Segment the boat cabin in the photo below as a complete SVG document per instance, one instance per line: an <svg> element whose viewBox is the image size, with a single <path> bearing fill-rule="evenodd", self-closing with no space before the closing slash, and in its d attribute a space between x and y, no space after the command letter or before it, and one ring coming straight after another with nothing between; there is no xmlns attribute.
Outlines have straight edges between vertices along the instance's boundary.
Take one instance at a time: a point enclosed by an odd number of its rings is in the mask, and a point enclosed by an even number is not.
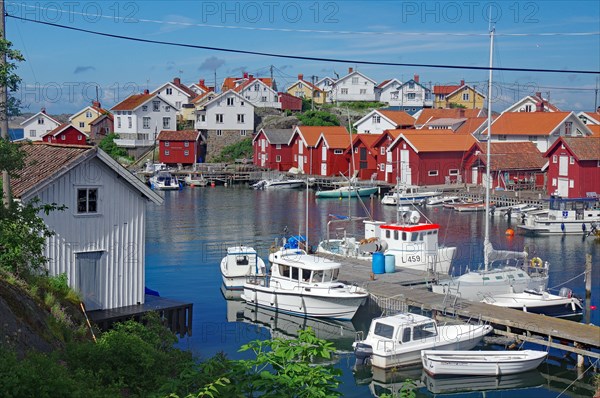
<svg viewBox="0 0 600 398"><path fill-rule="evenodd" d="M285 250L282 252L277 252L272 255L271 278L280 281L288 281L292 283L308 283L312 284L319 283L323 283L330 284L338 281L338 277L341 264L327 260L321 259L297 250Z"/></svg>
<svg viewBox="0 0 600 398"><path fill-rule="evenodd" d="M390 248L407 245L409 243L414 250L418 245L437 250L438 242L438 232L441 227L437 224L426 223L414 224L389 224L382 222L365 220L365 239L374 238L385 240Z"/></svg>
<svg viewBox="0 0 600 398"><path fill-rule="evenodd" d="M414 341L421 341L425 339L437 336L438 332L436 322L430 318L421 315L404 313L393 316L375 319L372 323L369 333L369 339L374 338L374 339L394 341L396 343L405 344Z"/></svg>
<svg viewBox="0 0 600 398"><path fill-rule="evenodd" d="M569 220L583 220L591 218L600 217L600 204L597 198L565 198L550 196L549 208L550 212L549 214L550 218L553 216L560 219Z"/></svg>
<svg viewBox="0 0 600 398"><path fill-rule="evenodd" d="M239 246L235 247L229 247L227 250L227 260L225 264L225 270L227 270L229 274L236 275L240 273L237 271L242 271L241 275L245 275L249 271L254 271L258 274L262 274L265 270L258 269L259 267L258 255L255 249L245 246Z"/></svg>

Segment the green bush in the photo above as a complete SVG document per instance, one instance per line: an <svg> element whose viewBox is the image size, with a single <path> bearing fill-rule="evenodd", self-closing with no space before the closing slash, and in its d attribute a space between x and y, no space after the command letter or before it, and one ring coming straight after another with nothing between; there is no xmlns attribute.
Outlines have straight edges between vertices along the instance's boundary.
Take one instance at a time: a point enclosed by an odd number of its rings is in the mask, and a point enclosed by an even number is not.
<svg viewBox="0 0 600 398"><path fill-rule="evenodd" d="M301 123L305 126L339 126L340 122L336 115L325 111L308 111L297 116Z"/></svg>
<svg viewBox="0 0 600 398"><path fill-rule="evenodd" d="M119 147L115 144L114 140L120 138L118 134L110 133L104 137L98 145L98 146L110 156L116 160L123 158L130 160L132 159L124 148Z"/></svg>
<svg viewBox="0 0 600 398"><path fill-rule="evenodd" d="M224 147L220 154L212 159L213 162L223 162L232 163L237 159L248 158L252 158L253 154L252 138L250 137L231 145Z"/></svg>

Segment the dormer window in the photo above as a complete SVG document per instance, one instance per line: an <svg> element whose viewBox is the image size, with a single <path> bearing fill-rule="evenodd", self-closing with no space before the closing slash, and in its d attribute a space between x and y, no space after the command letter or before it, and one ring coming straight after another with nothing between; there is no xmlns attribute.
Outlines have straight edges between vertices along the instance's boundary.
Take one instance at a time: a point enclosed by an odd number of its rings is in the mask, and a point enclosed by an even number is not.
<svg viewBox="0 0 600 398"><path fill-rule="evenodd" d="M85 118L90 118L92 117L92 113L91 111L87 111L85 116L87 117Z"/></svg>
<svg viewBox="0 0 600 398"><path fill-rule="evenodd" d="M166 88L166 94L168 95L172 95L173 93L173 92L172 88Z"/></svg>
<svg viewBox="0 0 600 398"><path fill-rule="evenodd" d="M43 125L44 123L44 118L38 118L38 124Z"/></svg>
<svg viewBox="0 0 600 398"><path fill-rule="evenodd" d="M160 101L152 101L153 109L154 112L158 112L160 109Z"/></svg>
<svg viewBox="0 0 600 398"><path fill-rule="evenodd" d="M572 122L565 122L565 135L571 135L572 129Z"/></svg>

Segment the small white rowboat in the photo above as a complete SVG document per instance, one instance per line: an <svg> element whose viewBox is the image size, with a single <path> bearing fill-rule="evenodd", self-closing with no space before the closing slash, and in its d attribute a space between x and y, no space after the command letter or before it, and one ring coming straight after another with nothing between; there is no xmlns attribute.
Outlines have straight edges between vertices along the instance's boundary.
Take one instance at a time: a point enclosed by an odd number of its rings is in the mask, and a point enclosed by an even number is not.
<svg viewBox="0 0 600 398"><path fill-rule="evenodd" d="M433 376L443 375L496 376L514 374L528 371L536 368L543 362L548 352L532 350L512 351L450 351L422 350L421 355L422 363L425 371Z"/></svg>

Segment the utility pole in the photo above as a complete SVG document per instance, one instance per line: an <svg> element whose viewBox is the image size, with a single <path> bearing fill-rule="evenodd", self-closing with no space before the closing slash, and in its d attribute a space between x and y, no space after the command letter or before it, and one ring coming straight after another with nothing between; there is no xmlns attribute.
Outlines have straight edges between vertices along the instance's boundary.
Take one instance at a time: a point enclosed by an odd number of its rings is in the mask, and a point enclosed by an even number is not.
<svg viewBox="0 0 600 398"><path fill-rule="evenodd" d="M217 93L217 78L216 69L214 69L214 92Z"/></svg>
<svg viewBox="0 0 600 398"><path fill-rule="evenodd" d="M6 83L5 84L0 85L0 127L2 139L9 140L8 128L9 130L8 121L8 96ZM10 177L7 170L2 170L3 201L4 207L8 208L11 202ZM1 14L0 19L0 37L5 40L6 39L5 30L5 7L4 0L0 0L0 10ZM5 69L6 61L6 54L4 51L0 58L0 65L2 69Z"/></svg>
<svg viewBox="0 0 600 398"><path fill-rule="evenodd" d="M599 84L600 78L598 77L597 76L596 82L596 86L594 100L594 111L597 111L598 109L598 100Z"/></svg>
<svg viewBox="0 0 600 398"><path fill-rule="evenodd" d="M311 84L312 82L311 91L311 111L315 110L314 109L314 100L315 94L314 90L316 77L317 76L313 75L311 77Z"/></svg>

